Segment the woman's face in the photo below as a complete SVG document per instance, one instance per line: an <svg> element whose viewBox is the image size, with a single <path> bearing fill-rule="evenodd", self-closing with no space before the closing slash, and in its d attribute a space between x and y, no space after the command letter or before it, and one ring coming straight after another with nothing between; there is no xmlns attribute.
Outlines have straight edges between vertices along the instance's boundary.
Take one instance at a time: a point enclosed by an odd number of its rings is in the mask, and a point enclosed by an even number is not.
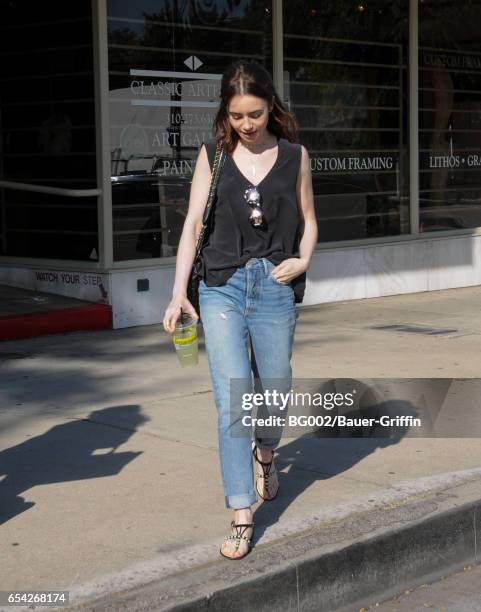
<svg viewBox="0 0 481 612"><path fill-rule="evenodd" d="M231 126L236 131L243 142L251 145L264 139L269 117L269 111L272 110L265 99L249 95L235 95L230 100L228 107L228 115Z"/></svg>

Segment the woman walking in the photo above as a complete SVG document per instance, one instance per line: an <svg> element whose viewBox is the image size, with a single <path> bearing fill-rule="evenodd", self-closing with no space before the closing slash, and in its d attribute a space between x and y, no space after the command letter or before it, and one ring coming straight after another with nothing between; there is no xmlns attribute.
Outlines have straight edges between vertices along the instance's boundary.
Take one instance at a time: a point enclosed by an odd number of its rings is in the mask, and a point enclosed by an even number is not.
<svg viewBox="0 0 481 612"><path fill-rule="evenodd" d="M222 76L219 108L214 123L216 137L205 141L200 149L192 180L188 211L178 248L173 296L163 319L164 329L171 334L182 311L197 319L198 315L187 298L187 287L208 194L216 146L219 139L227 156L219 178L212 230L203 249L204 275L199 286L200 311L218 419L219 452L226 507L235 510L230 534L220 546L221 555L238 560L250 551L254 526L251 505L256 502L256 492L264 500L273 500L279 488L273 453L280 440L278 428L266 436L262 428L247 431L240 424L247 413L240 398L251 391L253 373L257 390L264 391L272 380L277 391L289 391L292 378L290 361L295 327L298 316L296 303L302 302L305 286L305 278L317 237L309 157L306 149L297 142L297 122L277 95L269 74L259 63L240 60L230 65ZM259 414L280 415L279 406L261 405Z"/></svg>

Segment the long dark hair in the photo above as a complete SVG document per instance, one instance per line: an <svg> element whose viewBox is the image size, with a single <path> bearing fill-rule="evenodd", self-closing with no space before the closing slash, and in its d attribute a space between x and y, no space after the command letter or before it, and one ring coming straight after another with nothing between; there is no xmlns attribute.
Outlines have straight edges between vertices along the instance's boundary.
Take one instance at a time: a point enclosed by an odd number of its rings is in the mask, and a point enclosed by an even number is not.
<svg viewBox="0 0 481 612"><path fill-rule="evenodd" d="M228 105L231 98L235 95L251 95L266 100L268 104L273 104L273 109L269 114L267 129L278 138L282 137L292 142L298 142L298 125L294 115L288 110L277 94L270 75L262 65L254 61L239 60L230 64L224 72L221 81L220 106L214 121L216 139L221 140L226 154L231 155L239 139L237 132L230 125L228 114Z"/></svg>

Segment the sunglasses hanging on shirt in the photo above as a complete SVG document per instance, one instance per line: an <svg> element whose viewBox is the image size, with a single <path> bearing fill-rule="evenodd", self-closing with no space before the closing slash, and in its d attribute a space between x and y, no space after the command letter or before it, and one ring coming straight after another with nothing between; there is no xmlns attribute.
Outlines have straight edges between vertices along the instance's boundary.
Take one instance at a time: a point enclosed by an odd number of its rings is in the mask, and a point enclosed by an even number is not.
<svg viewBox="0 0 481 612"><path fill-rule="evenodd" d="M254 227L260 227L263 223L264 219L261 207L261 196L256 186L251 186L245 190L244 197L247 203L251 207L251 211L249 219L251 223Z"/></svg>

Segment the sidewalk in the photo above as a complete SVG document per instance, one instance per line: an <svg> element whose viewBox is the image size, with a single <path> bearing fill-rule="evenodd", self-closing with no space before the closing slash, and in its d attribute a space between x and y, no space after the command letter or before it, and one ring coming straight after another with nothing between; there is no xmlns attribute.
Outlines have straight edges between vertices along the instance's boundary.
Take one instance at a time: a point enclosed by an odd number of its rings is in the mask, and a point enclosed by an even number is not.
<svg viewBox="0 0 481 612"><path fill-rule="evenodd" d="M71 603L151 583L157 591L159 609L192 596L180 587L192 571L205 568L227 581L248 572L271 546L282 553L282 545L309 531L327 528L345 517L349 520L335 542L353 542L382 525L387 530L432 511L460 492L454 504L481 499L481 446L477 438L443 439L403 438L394 442L380 439L283 439L277 462L281 486L276 502L256 505L256 548L243 562L230 562L219 557L218 545L227 534L231 515L224 507L216 444L216 418L203 343L198 368L181 369L161 324L147 327L77 333L0 342L0 590L71 590ZM481 286L307 307L301 307L292 362L294 378L481 378ZM383 513L430 499L422 514L393 521ZM380 522L355 533L356 517L377 515ZM175 585L177 596L162 597L162 585ZM123 609L110 598L111 609ZM335 540L323 543L331 550Z"/></svg>

